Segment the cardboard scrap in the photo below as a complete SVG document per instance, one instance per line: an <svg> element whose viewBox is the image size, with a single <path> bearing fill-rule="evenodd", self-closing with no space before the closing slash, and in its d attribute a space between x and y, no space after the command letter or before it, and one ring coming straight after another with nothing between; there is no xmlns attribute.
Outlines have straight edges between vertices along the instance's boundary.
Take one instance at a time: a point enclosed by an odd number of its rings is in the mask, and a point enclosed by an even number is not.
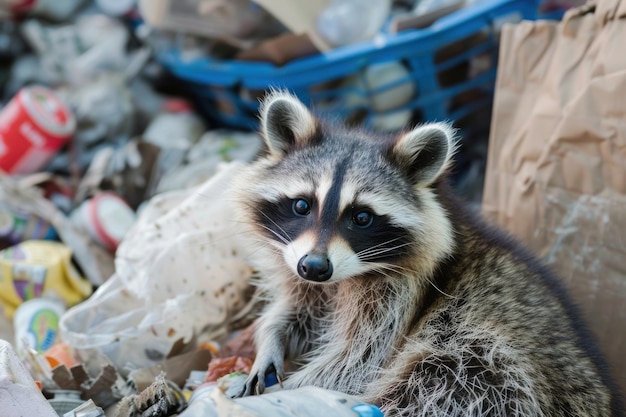
<svg viewBox="0 0 626 417"><path fill-rule="evenodd" d="M316 18L329 3L329 0L294 0L287 2L279 0L253 0L271 14L293 33L299 35L304 34L308 35L313 43L319 50L324 51L332 49L329 43L324 40L317 32L316 27Z"/></svg>
<svg viewBox="0 0 626 417"><path fill-rule="evenodd" d="M141 392L153 383L156 377L163 373L167 376L168 380L172 381L180 387L184 386L185 382L191 371L196 370L206 370L211 359L212 355L210 351L205 349L196 350L172 357L158 364L148 368L141 368L130 373L128 378L132 381L137 391Z"/></svg>
<svg viewBox="0 0 626 417"><path fill-rule="evenodd" d="M79 364L68 370L65 365L59 365L52 370L52 377L60 389L80 391L83 399L91 399L98 405L105 408L119 400L121 396L116 387L121 378L118 374L114 366L108 364L103 367L101 371L95 378L91 378L88 374L83 364Z"/></svg>
<svg viewBox="0 0 626 417"><path fill-rule="evenodd" d="M149 386L138 395L130 395L123 398L118 405L114 413L114 417L141 417L145 416L156 417L166 417L180 411L186 407L186 401L180 389L174 384L165 379L165 374L161 373L150 386Z"/></svg>
<svg viewBox="0 0 626 417"><path fill-rule="evenodd" d="M626 210L626 109L623 104L626 93L626 63L623 59L623 41L626 37L626 0L605 0L593 2L569 11L561 22L537 21L505 26L502 31L483 206L485 215L514 234L548 263L566 283L574 299L580 306L591 329L597 336L615 378L626 393L626 331Z"/></svg>

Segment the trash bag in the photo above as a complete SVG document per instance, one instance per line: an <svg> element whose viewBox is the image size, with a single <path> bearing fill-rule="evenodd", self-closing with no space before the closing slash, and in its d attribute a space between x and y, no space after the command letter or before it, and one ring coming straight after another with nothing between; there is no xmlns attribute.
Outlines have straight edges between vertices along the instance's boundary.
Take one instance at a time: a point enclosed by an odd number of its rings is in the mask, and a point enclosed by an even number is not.
<svg viewBox="0 0 626 417"><path fill-rule="evenodd" d="M116 254L116 272L90 299L66 312L60 323L62 339L75 348L83 361L88 361L91 353L104 353L122 374L137 368L147 367L163 360L181 342L188 347L195 337L202 333L203 337L218 337L231 332L230 326L252 305L249 281L253 272L247 261L250 251L241 232L241 228L232 218L232 207L227 191L230 180L243 164L237 161L220 167L216 175L203 185L184 192L175 192L155 197L141 212L137 222L122 241Z"/></svg>

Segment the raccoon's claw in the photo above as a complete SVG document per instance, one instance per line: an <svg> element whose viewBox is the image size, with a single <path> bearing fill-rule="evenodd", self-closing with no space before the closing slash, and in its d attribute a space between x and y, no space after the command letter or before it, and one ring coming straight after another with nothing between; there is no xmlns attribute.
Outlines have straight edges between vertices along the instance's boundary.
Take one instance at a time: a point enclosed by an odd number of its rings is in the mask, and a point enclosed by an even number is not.
<svg viewBox="0 0 626 417"><path fill-rule="evenodd" d="M255 375L250 375L247 379L244 385L242 390L237 397L242 397L252 395L254 394L259 395L259 374ZM263 391L264 389L264 383L260 383L263 385Z"/></svg>
<svg viewBox="0 0 626 417"><path fill-rule="evenodd" d="M265 390L265 380L266 376L275 373L280 386L282 387L282 382L284 378L284 373L281 365L277 365L273 362L270 362L269 365L262 367L257 371L253 371L247 379L239 396L240 397L252 395L261 395Z"/></svg>

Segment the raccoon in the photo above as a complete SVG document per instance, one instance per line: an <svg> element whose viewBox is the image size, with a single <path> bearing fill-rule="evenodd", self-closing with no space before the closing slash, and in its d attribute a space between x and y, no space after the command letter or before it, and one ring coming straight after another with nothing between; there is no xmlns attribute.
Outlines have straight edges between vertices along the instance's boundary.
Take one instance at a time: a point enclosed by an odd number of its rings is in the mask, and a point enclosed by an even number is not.
<svg viewBox="0 0 626 417"><path fill-rule="evenodd" d="M472 214L452 193L445 179L455 151L455 131L448 124L430 123L396 136L382 137L318 120L297 98L283 91L274 91L261 105L261 130L268 152L246 168L236 183L238 216L250 227L250 234L258 243L260 287L268 302L254 328L257 356L241 396L264 392L266 377L274 372L286 389L312 385L351 394L380 406L386 416L622 416L622 407L602 361L560 284L550 273L516 243ZM290 373L285 363L294 365Z"/></svg>

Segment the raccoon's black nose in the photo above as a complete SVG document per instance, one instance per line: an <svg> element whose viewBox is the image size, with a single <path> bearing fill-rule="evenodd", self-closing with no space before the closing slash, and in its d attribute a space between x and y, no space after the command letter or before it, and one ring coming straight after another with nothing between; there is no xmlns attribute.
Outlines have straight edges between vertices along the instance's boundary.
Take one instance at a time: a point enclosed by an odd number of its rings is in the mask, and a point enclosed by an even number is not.
<svg viewBox="0 0 626 417"><path fill-rule="evenodd" d="M298 272L301 277L307 280L318 282L326 281L331 277L333 270L330 260L324 255L312 254L314 253L303 256L299 261L297 267Z"/></svg>

